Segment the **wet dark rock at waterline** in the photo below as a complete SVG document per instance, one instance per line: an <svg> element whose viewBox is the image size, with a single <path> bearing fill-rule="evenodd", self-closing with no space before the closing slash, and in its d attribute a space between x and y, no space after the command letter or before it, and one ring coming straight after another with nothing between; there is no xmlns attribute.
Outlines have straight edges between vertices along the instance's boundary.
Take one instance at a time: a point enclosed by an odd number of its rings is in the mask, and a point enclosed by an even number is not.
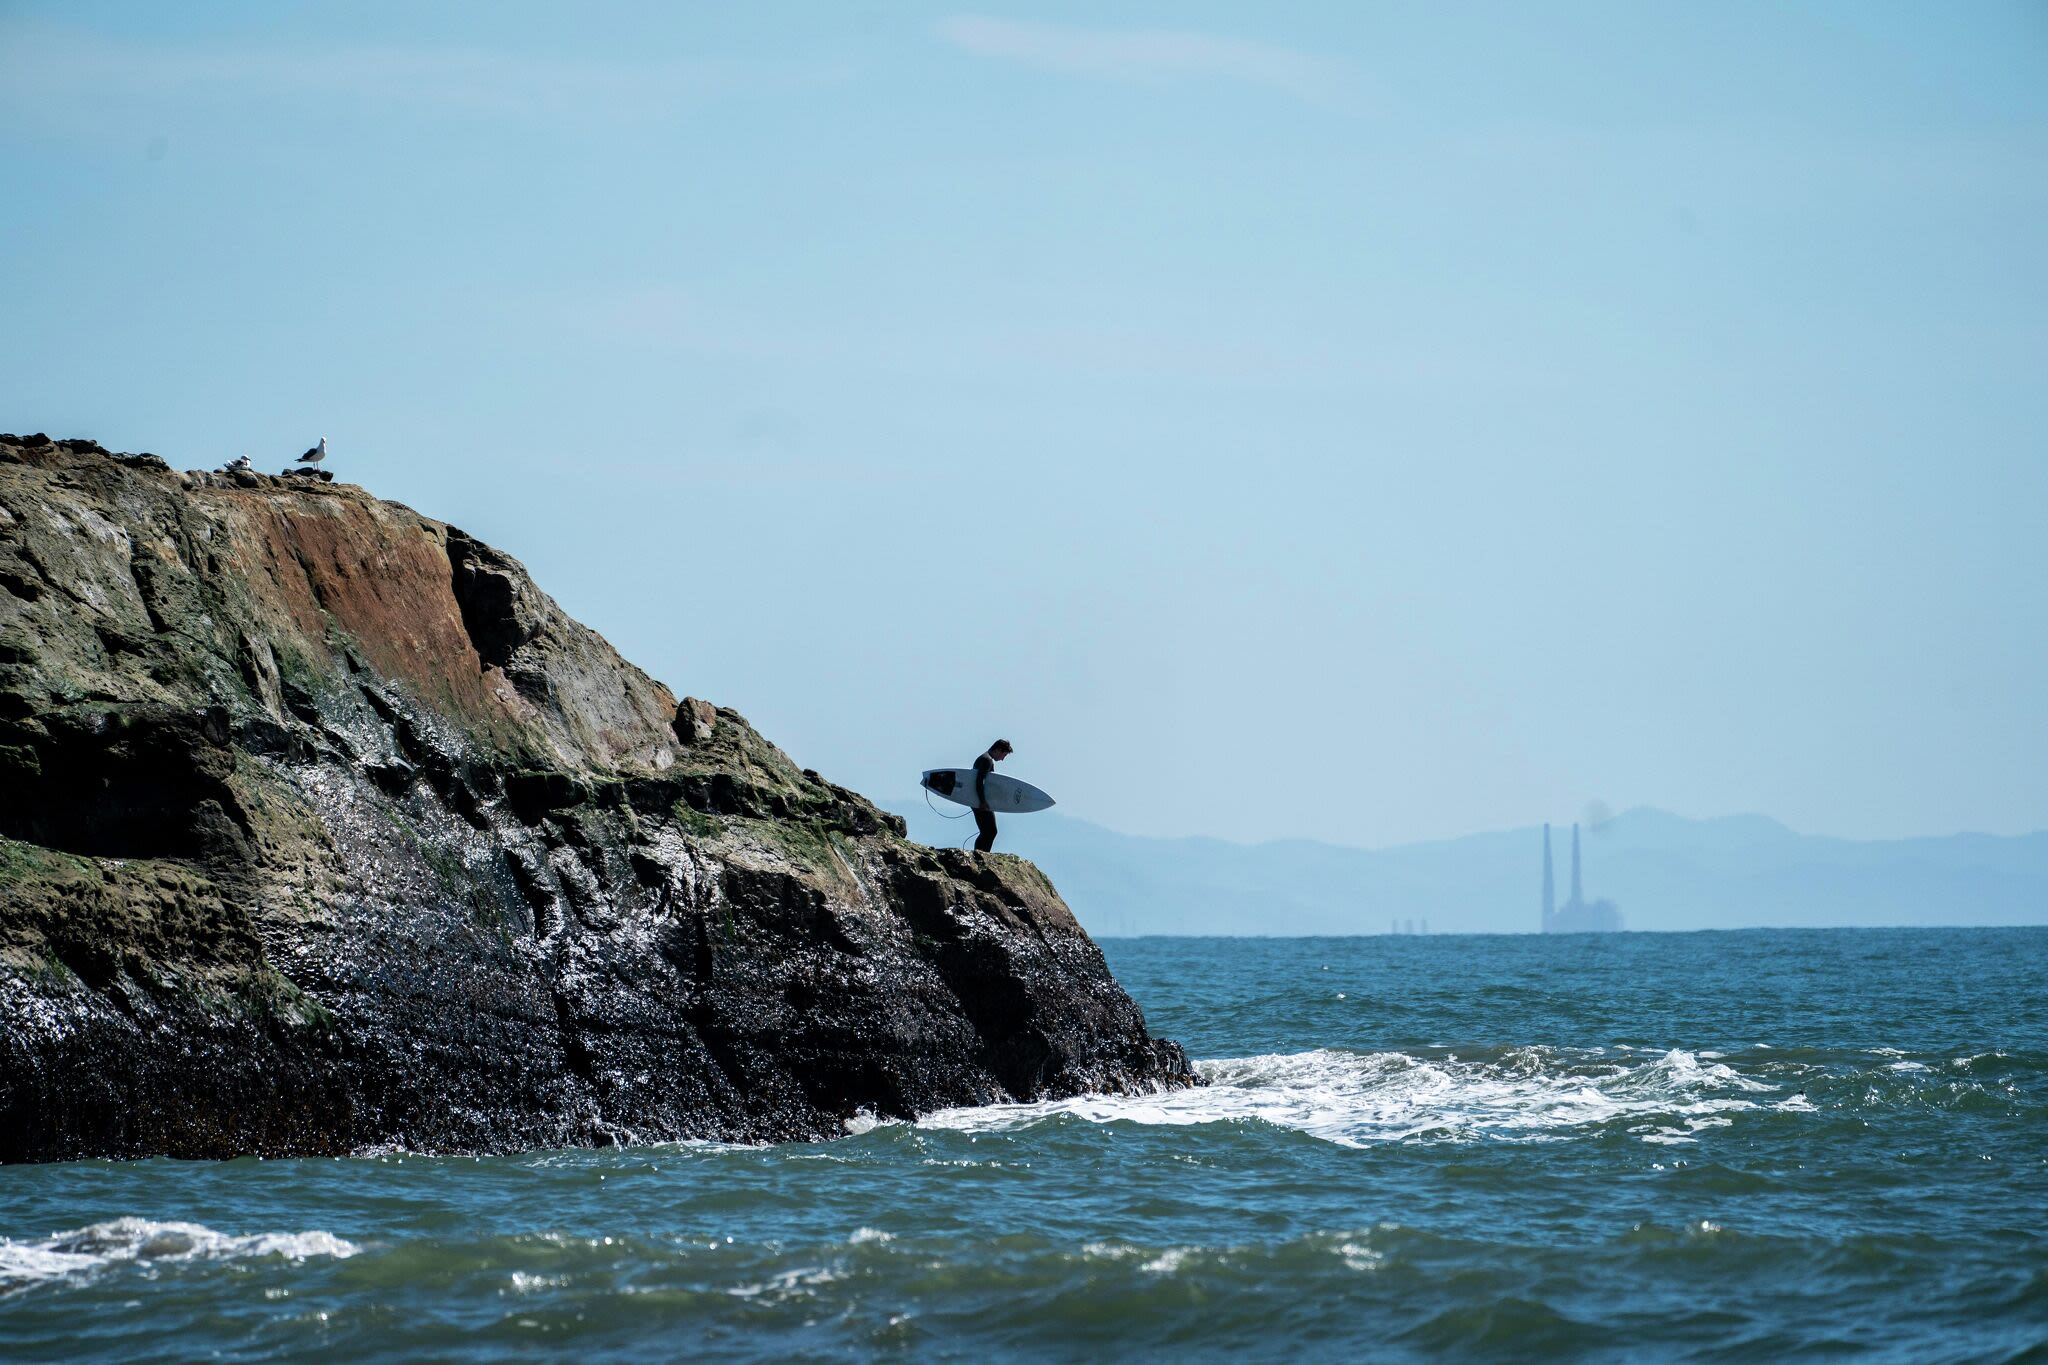
<svg viewBox="0 0 2048 1365"><path fill-rule="evenodd" d="M1191 1084L1182 1050L1154 1037L1052 886L1026 861L928 849L905 840L900 820L793 763L731 710L672 695L559 610L512 559L454 529L344 484L253 474L181 474L86 443L0 437L0 1159L340 1152L382 1143L454 1151L696 1138L755 1140L833 1136L857 1113L906 1116L950 1105Z"/></svg>

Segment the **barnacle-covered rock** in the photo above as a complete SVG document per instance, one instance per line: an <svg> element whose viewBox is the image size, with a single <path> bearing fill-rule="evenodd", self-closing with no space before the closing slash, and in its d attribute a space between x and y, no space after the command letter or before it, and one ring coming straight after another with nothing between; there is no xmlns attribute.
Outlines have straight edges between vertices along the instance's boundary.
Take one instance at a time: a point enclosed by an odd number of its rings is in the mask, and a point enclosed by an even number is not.
<svg viewBox="0 0 2048 1365"><path fill-rule="evenodd" d="M448 526L344 484L250 473L192 473L42 436L0 439L0 1159L342 1152L385 1142L444 1152L692 1138L763 1140L833 1136L857 1113L906 1117L949 1105L1193 1084L1182 1050L1153 1037L1085 933L1038 869L1016 858L931 850L904 839L902 820L799 767L730 709L674 696L561 611L513 559Z"/></svg>

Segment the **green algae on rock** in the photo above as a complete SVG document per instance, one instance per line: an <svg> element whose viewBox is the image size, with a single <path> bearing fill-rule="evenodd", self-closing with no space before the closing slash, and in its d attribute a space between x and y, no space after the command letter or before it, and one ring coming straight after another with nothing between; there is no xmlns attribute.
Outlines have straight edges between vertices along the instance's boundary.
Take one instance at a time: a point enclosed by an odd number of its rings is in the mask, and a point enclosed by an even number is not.
<svg viewBox="0 0 2048 1365"><path fill-rule="evenodd" d="M1153 1036L1055 890L1029 863L910 844L899 819L792 762L732 710L674 696L561 611L510 558L458 530L319 475L177 474L153 457L118 457L89 442L0 436L0 1039L0 1160L343 1152L383 1143L450 1152L693 1138L748 1141L835 1136L855 1115L909 1116L953 1105L1193 1084L1182 1050Z"/></svg>

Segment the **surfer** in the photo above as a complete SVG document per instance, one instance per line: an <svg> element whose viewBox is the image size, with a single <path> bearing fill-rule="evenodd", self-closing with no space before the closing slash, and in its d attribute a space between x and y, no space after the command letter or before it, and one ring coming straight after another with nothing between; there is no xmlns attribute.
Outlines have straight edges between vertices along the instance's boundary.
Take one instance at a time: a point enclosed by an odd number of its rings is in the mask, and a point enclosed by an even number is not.
<svg viewBox="0 0 2048 1365"><path fill-rule="evenodd" d="M974 848L980 852L991 852L997 833L997 826L993 811L988 807L986 793L986 779L993 773L994 765L1013 753L1012 747L1006 739L998 739L973 764L975 793L973 811L978 832Z"/></svg>

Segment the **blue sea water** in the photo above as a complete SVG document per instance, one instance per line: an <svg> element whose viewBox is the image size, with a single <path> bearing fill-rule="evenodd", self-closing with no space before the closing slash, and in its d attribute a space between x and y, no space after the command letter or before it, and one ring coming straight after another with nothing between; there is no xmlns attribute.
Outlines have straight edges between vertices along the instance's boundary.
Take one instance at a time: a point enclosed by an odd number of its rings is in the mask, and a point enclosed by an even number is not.
<svg viewBox="0 0 2048 1365"><path fill-rule="evenodd" d="M1212 1084L1194 1092L946 1112L916 1124L858 1122L843 1141L755 1148L696 1145L476 1159L385 1153L338 1160L91 1163L0 1169L0 1358L54 1360L488 1358L532 1351L598 1358L1408 1358L2048 1360L2048 928L1273 940L1154 939L1105 942L1112 965L1162 1033L1185 1041Z"/></svg>

